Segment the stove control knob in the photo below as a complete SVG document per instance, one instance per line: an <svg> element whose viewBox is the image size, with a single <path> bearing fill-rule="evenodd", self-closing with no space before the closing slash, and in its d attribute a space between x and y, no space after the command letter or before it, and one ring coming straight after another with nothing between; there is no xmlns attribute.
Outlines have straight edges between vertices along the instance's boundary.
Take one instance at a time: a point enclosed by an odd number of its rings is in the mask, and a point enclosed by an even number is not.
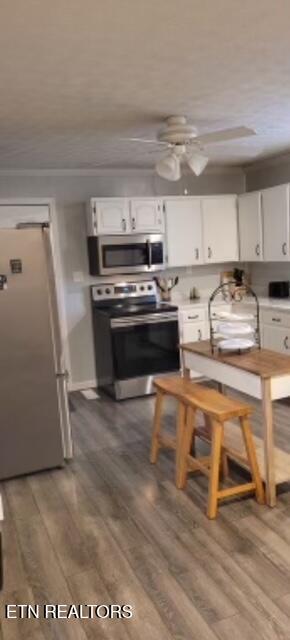
<svg viewBox="0 0 290 640"><path fill-rule="evenodd" d="M148 287L148 290L152 290L153 286L152 288L152 285L148 285L147 289Z"/></svg>
<svg viewBox="0 0 290 640"><path fill-rule="evenodd" d="M97 290L97 294L100 295L102 295L103 292L102 289L98 288Z"/></svg>
<svg viewBox="0 0 290 640"><path fill-rule="evenodd" d="M144 287L142 284L140 287L140 291L144 291Z"/></svg>
<svg viewBox="0 0 290 640"><path fill-rule="evenodd" d="M106 294L110 294L111 292L110 288L106 288L105 290Z"/></svg>

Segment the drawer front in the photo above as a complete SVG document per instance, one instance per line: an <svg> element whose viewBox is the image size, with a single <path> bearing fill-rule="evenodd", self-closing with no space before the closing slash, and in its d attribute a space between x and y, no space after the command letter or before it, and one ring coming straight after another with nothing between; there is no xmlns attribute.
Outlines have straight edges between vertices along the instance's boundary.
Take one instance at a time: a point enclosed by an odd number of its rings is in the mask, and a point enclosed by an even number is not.
<svg viewBox="0 0 290 640"><path fill-rule="evenodd" d="M284 312L278 311L274 309L269 309L261 311L261 319L262 323L274 326L279 326L290 327L290 312Z"/></svg>
<svg viewBox="0 0 290 640"><path fill-rule="evenodd" d="M188 323L197 322L201 322L205 321L206 317L206 313L205 309L201 308L198 309L194 308L190 309L189 307L189 309L185 311L181 311L180 314L181 322L184 323L190 322Z"/></svg>
<svg viewBox="0 0 290 640"><path fill-rule="evenodd" d="M281 327L275 327L267 325L264 325L263 330L263 347L271 350L290 355L290 329L285 328Z"/></svg>

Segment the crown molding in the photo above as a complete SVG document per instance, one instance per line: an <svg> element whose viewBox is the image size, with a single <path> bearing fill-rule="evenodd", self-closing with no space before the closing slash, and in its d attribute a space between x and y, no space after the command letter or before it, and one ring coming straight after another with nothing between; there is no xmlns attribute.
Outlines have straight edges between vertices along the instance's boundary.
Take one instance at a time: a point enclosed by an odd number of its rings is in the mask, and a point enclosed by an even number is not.
<svg viewBox="0 0 290 640"><path fill-rule="evenodd" d="M290 163L290 151L282 154L279 154L265 158L247 165L243 165L243 171L247 174L263 168L269 168L285 164Z"/></svg>
<svg viewBox="0 0 290 640"><path fill-rule="evenodd" d="M0 176L5 177L43 177L47 176L58 177L116 177L153 176L158 177L153 168L148 168L112 168L104 169L100 168L90 169L83 169L79 168L71 169L35 169L31 168L27 169L0 169ZM213 165L206 168L202 175L222 175L229 174L240 175L244 172L242 167L221 165ZM184 170L183 174L187 176L191 175L198 180L189 170Z"/></svg>

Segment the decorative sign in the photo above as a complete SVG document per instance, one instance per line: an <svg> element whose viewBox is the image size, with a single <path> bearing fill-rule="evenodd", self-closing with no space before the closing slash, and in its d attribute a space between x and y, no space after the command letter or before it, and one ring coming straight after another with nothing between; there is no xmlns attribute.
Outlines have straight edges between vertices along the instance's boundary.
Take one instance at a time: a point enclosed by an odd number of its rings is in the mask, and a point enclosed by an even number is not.
<svg viewBox="0 0 290 640"><path fill-rule="evenodd" d="M17 274L22 273L22 261L19 259L11 259L10 262L11 273L13 274Z"/></svg>

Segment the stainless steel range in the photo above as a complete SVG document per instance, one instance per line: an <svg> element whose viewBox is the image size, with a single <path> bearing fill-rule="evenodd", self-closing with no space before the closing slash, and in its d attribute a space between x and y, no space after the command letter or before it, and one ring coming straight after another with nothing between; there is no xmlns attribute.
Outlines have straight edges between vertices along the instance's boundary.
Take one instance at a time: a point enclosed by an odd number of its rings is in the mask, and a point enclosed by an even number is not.
<svg viewBox="0 0 290 640"><path fill-rule="evenodd" d="M157 301L156 283L152 280L134 282L110 283L92 286L91 291L96 368L98 386L118 400L131 397L153 393L152 381L156 375L179 371L180 363L178 344L178 318L177 307Z"/></svg>

